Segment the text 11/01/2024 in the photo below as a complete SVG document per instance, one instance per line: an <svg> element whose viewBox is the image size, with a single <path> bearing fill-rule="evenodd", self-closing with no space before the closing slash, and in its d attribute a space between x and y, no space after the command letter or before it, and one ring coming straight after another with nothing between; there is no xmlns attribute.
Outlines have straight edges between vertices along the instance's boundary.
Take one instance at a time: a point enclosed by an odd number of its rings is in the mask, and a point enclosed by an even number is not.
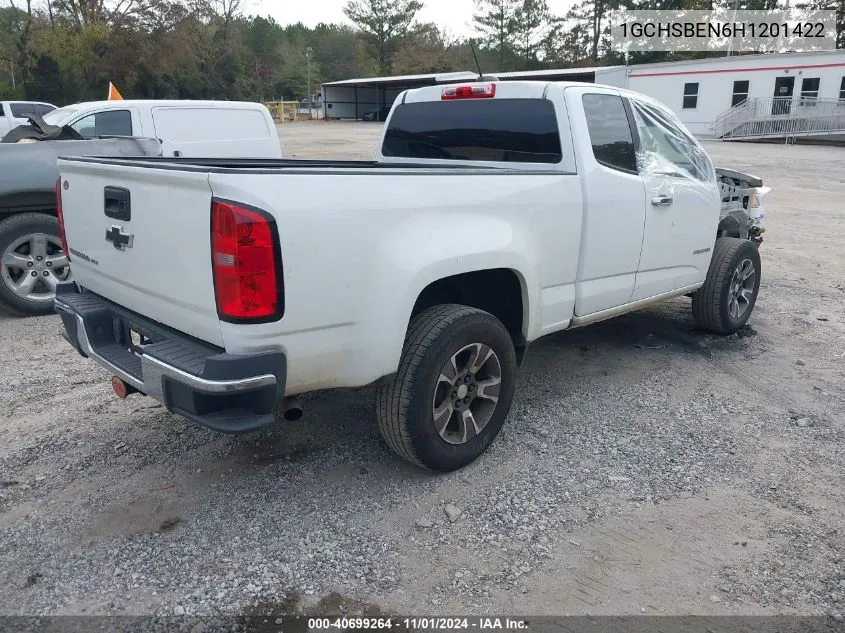
<svg viewBox="0 0 845 633"><path fill-rule="evenodd" d="M310 631L331 630L372 630L393 629L413 631L482 630L510 630L515 631L528 629L528 621L519 618L495 617L426 617L392 617L378 618L356 617L320 618L309 618L308 627Z"/></svg>

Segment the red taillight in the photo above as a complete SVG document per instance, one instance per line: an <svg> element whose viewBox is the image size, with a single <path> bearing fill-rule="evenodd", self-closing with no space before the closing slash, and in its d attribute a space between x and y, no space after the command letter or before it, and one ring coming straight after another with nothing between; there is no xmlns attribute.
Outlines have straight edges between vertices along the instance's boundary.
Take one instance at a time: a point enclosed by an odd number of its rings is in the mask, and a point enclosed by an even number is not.
<svg viewBox="0 0 845 633"><path fill-rule="evenodd" d="M60 239L63 251L69 262L70 260L70 251L67 242L63 216L62 199L62 179L60 176L56 182L55 192L57 217L59 230Z"/></svg>
<svg viewBox="0 0 845 633"><path fill-rule="evenodd" d="M224 320L255 322L276 320L283 314L283 292L281 262L278 240L273 219L261 211L244 208L232 203L214 200L212 204L212 266L218 315Z"/></svg>
<svg viewBox="0 0 845 633"><path fill-rule="evenodd" d="M495 84L469 84L471 85L451 86L444 87L441 93L441 100L469 99L480 98L491 98L495 96Z"/></svg>

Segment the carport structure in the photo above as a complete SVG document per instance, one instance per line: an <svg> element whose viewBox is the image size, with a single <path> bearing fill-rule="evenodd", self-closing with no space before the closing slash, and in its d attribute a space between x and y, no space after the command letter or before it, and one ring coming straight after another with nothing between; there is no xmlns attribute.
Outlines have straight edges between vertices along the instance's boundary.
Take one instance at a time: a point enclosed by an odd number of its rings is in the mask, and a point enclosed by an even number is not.
<svg viewBox="0 0 845 633"><path fill-rule="evenodd" d="M351 79L322 84L323 110L326 119L359 119L367 113L377 113L383 108L391 106L398 95L404 90L476 78L476 73L464 71L456 73L437 73L413 75ZM626 84L627 74L624 66L609 66L605 67L562 69L492 73L501 80L573 81L604 84L622 87Z"/></svg>

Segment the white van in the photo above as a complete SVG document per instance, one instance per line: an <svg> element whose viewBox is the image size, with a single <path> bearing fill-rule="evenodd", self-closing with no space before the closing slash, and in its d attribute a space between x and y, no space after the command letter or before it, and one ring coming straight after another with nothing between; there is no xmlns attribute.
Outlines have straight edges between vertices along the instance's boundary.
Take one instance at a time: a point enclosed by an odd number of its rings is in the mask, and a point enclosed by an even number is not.
<svg viewBox="0 0 845 633"><path fill-rule="evenodd" d="M0 101L0 137L2 137L11 130L19 126L28 124L27 116L31 114L36 114L42 116L52 111L56 110L56 106L48 103L25 101Z"/></svg>
<svg viewBox="0 0 845 633"><path fill-rule="evenodd" d="M191 158L281 158L282 152L276 126L268 109L262 103L224 101L165 100L114 100L74 104L50 112L43 117L48 124L71 127L86 138L109 136L130 136L158 138L162 143L163 156L179 156Z"/></svg>

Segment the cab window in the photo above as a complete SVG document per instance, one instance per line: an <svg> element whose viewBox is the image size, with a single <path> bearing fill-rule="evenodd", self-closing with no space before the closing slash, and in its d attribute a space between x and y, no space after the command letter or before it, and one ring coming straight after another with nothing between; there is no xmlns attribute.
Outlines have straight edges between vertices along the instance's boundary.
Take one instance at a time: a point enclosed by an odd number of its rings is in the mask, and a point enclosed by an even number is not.
<svg viewBox="0 0 845 633"><path fill-rule="evenodd" d="M582 100L594 157L598 163L609 168L633 174L638 173L632 131L622 98L618 95L594 93L583 94Z"/></svg>
<svg viewBox="0 0 845 633"><path fill-rule="evenodd" d="M71 126L76 132L87 138L106 136L132 136L132 127L131 114L129 110L111 110L86 116L73 123Z"/></svg>
<svg viewBox="0 0 845 633"><path fill-rule="evenodd" d="M640 141L640 150L638 161L641 171L708 182L712 177L712 169L709 160L701 147L693 138L674 122L670 116L651 104L632 99L631 104Z"/></svg>
<svg viewBox="0 0 845 633"><path fill-rule="evenodd" d="M11 116L15 118L25 118L30 115L35 114L35 108L34 104L28 103L10 103Z"/></svg>

